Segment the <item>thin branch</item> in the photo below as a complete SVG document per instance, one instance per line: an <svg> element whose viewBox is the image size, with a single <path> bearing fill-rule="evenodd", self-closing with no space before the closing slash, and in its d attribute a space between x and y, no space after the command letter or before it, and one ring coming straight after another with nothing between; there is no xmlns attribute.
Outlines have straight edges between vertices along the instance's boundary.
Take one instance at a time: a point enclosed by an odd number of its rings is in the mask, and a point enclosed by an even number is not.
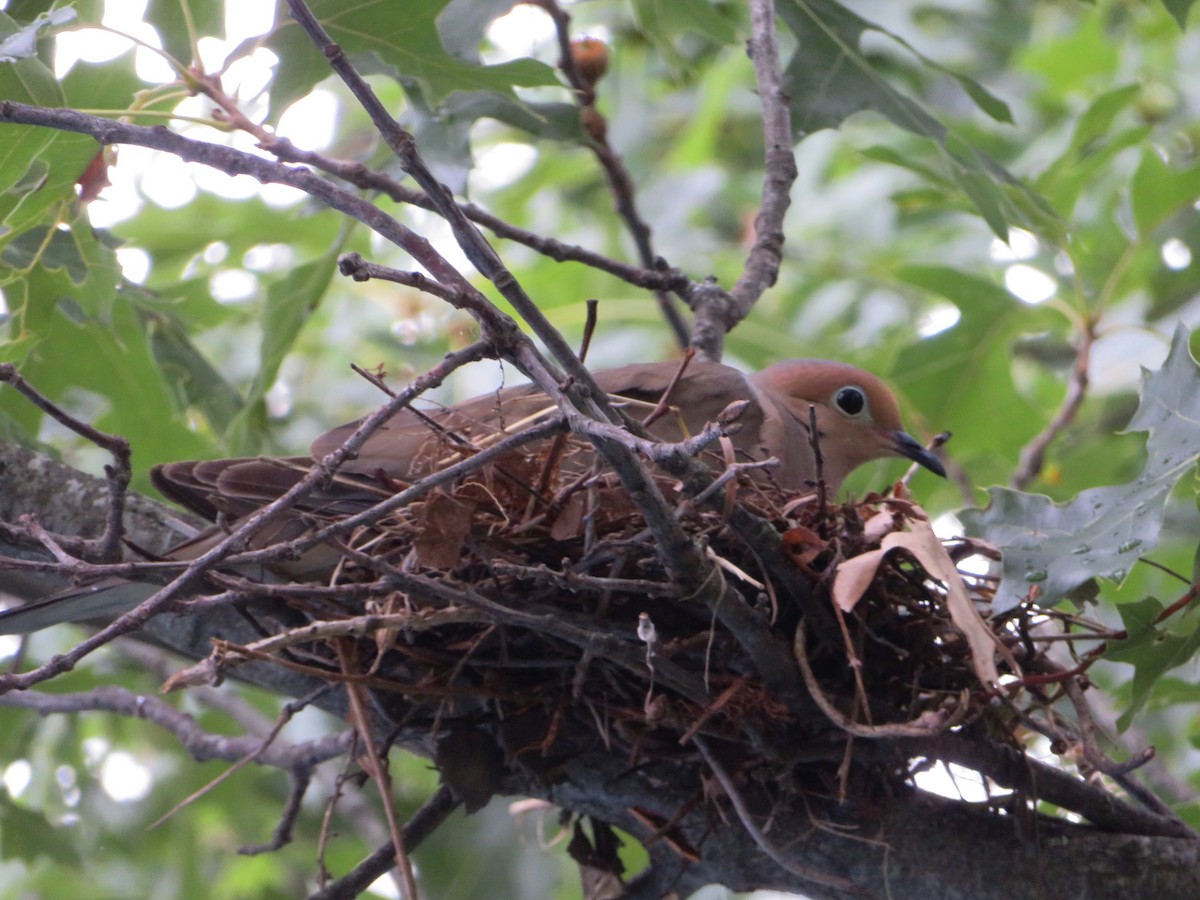
<svg viewBox="0 0 1200 900"><path fill-rule="evenodd" d="M393 845L389 842L361 862L350 872L309 896L309 900L351 900L360 896L370 884L394 866L395 854ZM461 804L448 787L442 784L403 827L402 835L404 845L411 853L448 818Z"/></svg>
<svg viewBox="0 0 1200 900"><path fill-rule="evenodd" d="M755 239L740 277L727 294L711 285L693 291L688 298L696 317L692 343L706 359L719 359L725 334L748 315L760 296L775 283L781 266L784 242L783 221L790 202L790 190L797 176L793 147L789 98L783 86L776 31L775 0L750 0L751 34L748 51L753 64L763 111L763 127L765 162L762 196L755 222Z"/></svg>
<svg viewBox="0 0 1200 900"><path fill-rule="evenodd" d="M1155 755L1153 748L1149 748L1125 763L1118 763L1107 756L1099 747L1097 737L1100 730L1096 722L1078 679L1070 678L1063 682L1063 689L1075 710L1078 722L1079 742L1086 760L1097 771L1111 778L1132 796L1153 812L1163 817L1174 817L1173 811L1150 791L1131 777L1133 771L1149 762Z"/></svg>
<svg viewBox="0 0 1200 900"><path fill-rule="evenodd" d="M582 76L576 65L570 33L570 17L555 0L538 0L537 5L547 11L554 23L560 51L559 66L575 90L588 143L607 179L617 212L633 238L641 264L646 270L662 269L664 264L654 251L651 228L638 211L633 180L619 155L607 140L607 124L596 106L596 85ZM689 346L689 328L669 294L659 289L655 294L661 312L681 348Z"/></svg>
<svg viewBox="0 0 1200 900"><path fill-rule="evenodd" d="M1051 422L1022 449L1017 467L1010 480L1011 487L1016 490L1023 490L1039 475L1043 467L1048 447L1074 420L1085 398L1090 381L1090 351L1095 339L1095 323L1089 319L1083 325L1065 397L1059 410Z"/></svg>
<svg viewBox="0 0 1200 900"><path fill-rule="evenodd" d="M370 713L371 705L361 685L348 680L345 685L351 713L350 719L361 737L361 745L366 749L366 766L379 794L389 828L394 855L401 873L402 897L406 900L419 900L413 868L404 842L403 831L398 820L392 781L385 757L376 743ZM358 674L354 654L356 648L346 639L337 639L334 644L343 674L353 676Z"/></svg>
<svg viewBox="0 0 1200 900"><path fill-rule="evenodd" d="M883 740L905 737L925 737L945 731L963 719L968 707L968 698L964 698L953 712L943 709L923 714L912 722L865 725L853 721L839 710L825 694L814 674L808 659L806 643L807 639L803 621L797 625L794 644L795 657L803 676L805 685L815 703L832 723L847 733L862 738Z"/></svg>
<svg viewBox="0 0 1200 900"><path fill-rule="evenodd" d="M944 733L930 737L900 740L908 754L958 764L982 774L1002 787L1021 792L1035 802L1044 801L1081 816L1097 827L1121 833L1183 838L1193 841L1200 840L1196 832L1172 817L1164 817L1126 802L1099 786L1091 784L1068 772L1038 761L1018 749L994 743L975 740L956 733Z"/></svg>
<svg viewBox="0 0 1200 900"><path fill-rule="evenodd" d="M465 300L461 291L449 287L433 280L418 272L410 272L368 262L357 251L340 255L338 262L339 272L357 282L364 282L373 279L382 280L411 287L444 300L454 306L461 308Z"/></svg>
<svg viewBox="0 0 1200 900"><path fill-rule="evenodd" d="M238 848L239 855L252 856L277 851L291 842L295 825L303 808L303 800L312 781L312 770L300 769L289 773L290 786L288 797L270 841L261 844L245 845Z"/></svg>
<svg viewBox="0 0 1200 900"><path fill-rule="evenodd" d="M510 345L520 339L520 330L514 321L495 307L450 263L426 239L367 201L306 169L288 166L230 148L187 138L163 128L146 128L110 120L67 109L51 109L0 100L0 122L27 124L92 135L102 144L131 144L166 151L185 161L198 162L231 175L246 174L263 183L284 184L301 190L328 206L361 222L408 253L438 281L456 292L452 295L460 306L475 318L497 353L511 352Z"/></svg>
<svg viewBox="0 0 1200 900"><path fill-rule="evenodd" d="M382 173L370 169L362 163L336 159L298 148L287 138L280 137L245 115L234 99L224 92L219 77L192 69L187 71L185 81L190 89L211 99L220 109L213 116L224 125L242 130L254 137L261 148L283 161L301 163L327 173L365 190L377 191L397 201L435 212L436 205L424 192L402 185ZM679 270L665 268L659 260L653 260L644 268L635 267L575 245L570 245L517 227L469 203L460 204L465 215L474 222L487 228L500 237L516 241L556 261L575 261L611 274L633 285L657 291L685 291L691 283Z"/></svg>
<svg viewBox="0 0 1200 900"><path fill-rule="evenodd" d="M149 828L157 827L173 817L176 813L207 793L252 762L260 761L279 735L286 724L299 712L306 708L321 695L329 690L329 685L323 685L305 697L286 704L269 731L260 741L256 749L235 761L233 765L176 804L152 823ZM302 783L306 787L311 779L312 763L302 762L290 768L294 789ZM297 798L294 809L285 810L279 827L276 831L276 839L282 838L284 831L284 823L295 818L300 804Z"/></svg>
<svg viewBox="0 0 1200 900"><path fill-rule="evenodd" d="M350 747L350 732L339 733L301 744L266 741L260 736L251 735L239 737L209 733L200 728L193 717L176 709L160 697L138 694L116 686L102 686L89 691L61 694L49 694L31 690L0 695L0 707L27 709L43 716L101 711L149 721L173 735L183 749L198 761L221 760L236 762L252 755L259 764L287 770L309 766L344 755Z"/></svg>

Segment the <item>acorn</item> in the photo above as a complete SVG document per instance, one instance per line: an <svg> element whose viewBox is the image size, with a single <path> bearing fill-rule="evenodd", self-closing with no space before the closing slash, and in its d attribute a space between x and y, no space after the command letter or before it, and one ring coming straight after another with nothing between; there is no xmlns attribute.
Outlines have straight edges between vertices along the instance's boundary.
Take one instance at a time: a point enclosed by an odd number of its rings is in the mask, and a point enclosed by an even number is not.
<svg viewBox="0 0 1200 900"><path fill-rule="evenodd" d="M582 80L587 86L592 87L600 80L607 71L609 60L609 50L606 44L597 38L584 37L570 41L570 49L572 62L576 71Z"/></svg>

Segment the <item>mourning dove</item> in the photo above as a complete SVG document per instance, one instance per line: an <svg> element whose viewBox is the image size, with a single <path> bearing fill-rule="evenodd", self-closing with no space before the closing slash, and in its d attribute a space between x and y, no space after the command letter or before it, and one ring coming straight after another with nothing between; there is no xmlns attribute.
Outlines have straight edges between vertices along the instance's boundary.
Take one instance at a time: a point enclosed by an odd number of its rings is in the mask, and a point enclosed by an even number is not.
<svg viewBox="0 0 1200 900"><path fill-rule="evenodd" d="M831 495L851 471L870 460L903 456L944 477L944 469L936 457L902 429L896 398L880 378L839 361L786 360L749 375L717 363L692 362L669 393L669 410L648 428L656 439L673 442L697 434L734 401L747 401L730 438L742 460L777 459L780 463L765 476L787 491L810 489L817 474L809 430L810 408L814 411L823 463L821 475ZM557 410L547 397L531 384L499 391L433 411L402 410L368 438L357 457L344 462L333 481L309 494L297 507L327 516L355 512L394 493L396 489L464 455L463 447L477 447ZM233 522L279 496L300 479L313 463L340 447L360 423L351 421L320 436L311 445L310 457L239 459L170 463L153 468L152 481L163 495L211 521ZM122 592L106 586L57 595L0 613L0 634L25 633L65 621L116 615L148 597L157 586L138 585ZM631 365L593 372L596 381L615 403L638 421L660 401L680 369L676 362ZM256 546L297 537L310 526L295 514L255 537ZM213 529L180 546L171 556L177 559L195 558L224 533Z"/></svg>

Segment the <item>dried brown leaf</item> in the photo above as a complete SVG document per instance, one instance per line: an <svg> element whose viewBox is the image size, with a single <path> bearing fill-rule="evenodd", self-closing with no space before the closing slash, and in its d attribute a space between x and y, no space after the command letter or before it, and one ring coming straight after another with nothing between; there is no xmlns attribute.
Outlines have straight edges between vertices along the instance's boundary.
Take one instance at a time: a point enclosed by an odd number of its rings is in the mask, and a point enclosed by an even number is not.
<svg viewBox="0 0 1200 900"><path fill-rule="evenodd" d="M422 566L446 571L454 568L460 558L464 542L470 531L475 506L439 491L433 493L424 504L420 514L421 530L413 542L418 562Z"/></svg>
<svg viewBox="0 0 1200 900"><path fill-rule="evenodd" d="M851 612L872 582L882 560L892 550L903 549L915 557L928 574L946 584L946 601L952 622L967 639L976 673L982 683L990 687L998 684L999 676L994 659L997 643L994 633L977 610L951 557L933 531L927 519L911 518L910 531L894 532L885 536L879 549L862 554L839 565L832 588L833 601L844 612Z"/></svg>

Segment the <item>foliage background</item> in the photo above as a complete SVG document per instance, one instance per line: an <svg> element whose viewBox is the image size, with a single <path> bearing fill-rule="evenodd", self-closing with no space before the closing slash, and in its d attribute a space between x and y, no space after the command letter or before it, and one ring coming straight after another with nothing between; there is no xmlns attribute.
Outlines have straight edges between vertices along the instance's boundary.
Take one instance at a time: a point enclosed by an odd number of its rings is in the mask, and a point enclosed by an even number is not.
<svg viewBox="0 0 1200 900"><path fill-rule="evenodd" d="M1200 82L1200 36L1186 29L1190 3L956 1L845 5L890 32L859 31L836 3L781 1L799 164L781 280L727 340L727 361L752 369L786 356L840 357L887 376L899 390L910 429L922 436L948 428L959 482L917 484L924 506L939 513L985 501L984 487L1009 481L1021 450L1060 408L1081 335L1094 330L1088 396L1029 489L1063 500L1086 488L1129 481L1142 469L1144 436L1117 434L1135 408L1140 366L1159 367L1176 322L1198 322ZM6 126L0 148L0 285L7 311L0 329L0 357L71 411L133 441L140 488L150 464L179 458L301 451L312 434L371 409L379 396L348 365L382 366L400 382L470 338L470 320L407 289L337 279L335 256L349 250L404 268L394 251L310 201L206 189L171 207L141 195L135 215L96 229L73 186L96 147L89 137ZM181 759L171 741L138 723L97 716L41 721L0 709L0 765L11 793L0 793L0 895L294 896L305 892L319 823L279 854L238 857L230 849L267 839L284 794L283 779L245 770L157 829L146 826L221 769ZM557 83L553 41L530 38L517 50L484 35L514 3L476 0L408 4L403 18L383 2L357 4L353 16L331 1L315 4L452 186L509 222L634 262L602 174L581 141L569 93ZM761 186L762 140L741 4L598 0L569 6L576 32L600 35L613 47L612 69L598 92L610 139L629 167L659 255L697 279L711 273L727 287L739 273ZM600 328L588 362L600 365L664 357L675 351L651 297L611 276L500 241L504 261L561 330L578 343L585 297L600 299ZM509 896L579 896L562 856L541 851L531 825L518 829L496 805L424 846L416 858L431 897L469 897L508 878ZM175 82L147 82L132 51L54 76L54 40L46 29L33 57L0 64L0 97L127 116L144 124L210 116L212 107ZM293 103L319 90L333 138L319 151L396 171L372 130L283 13L265 38L236 47L234 57L271 51L279 61L264 93L242 99L250 118L275 126ZM1156 681L1125 746L1156 745L1162 763L1150 774L1197 826L1197 666L1185 660ZM170 55L188 66L199 36L224 34L223 4L152 0L144 16ZM87 467L99 463L11 391L0 391L0 437L44 443ZM1192 581L1198 519L1194 483L1178 489L1155 561ZM1123 609L1153 596L1170 603L1184 588L1161 569L1140 565L1123 584L1102 583L1095 615L1118 624ZM151 692L158 683L130 659L113 651L57 683L75 691L117 679ZM100 775L118 747L154 776L146 796L122 804L104 792ZM1110 692L1112 720L1133 702L1129 663L1150 666L1154 649L1093 673ZM343 823L325 864L342 871L378 840ZM67 4L12 0L0 12L0 38ZM414 808L435 780L422 761L395 762L405 800ZM447 395L474 395L500 378L494 365L480 364ZM391 208L457 258L431 214ZM245 137L188 120L173 123L195 137L252 146ZM234 729L231 713L184 698L210 730ZM860 78L829 79L827 50L840 45ZM100 23L104 5L84 0L66 30ZM897 474L883 466L860 473L849 487L859 492ZM268 716L278 700L241 690L243 707ZM1185 645L1197 629L1193 611L1168 626ZM28 652L47 655L71 636L39 635ZM804 42L806 16L833 25L821 40ZM325 727L316 716L295 725L302 735Z"/></svg>

